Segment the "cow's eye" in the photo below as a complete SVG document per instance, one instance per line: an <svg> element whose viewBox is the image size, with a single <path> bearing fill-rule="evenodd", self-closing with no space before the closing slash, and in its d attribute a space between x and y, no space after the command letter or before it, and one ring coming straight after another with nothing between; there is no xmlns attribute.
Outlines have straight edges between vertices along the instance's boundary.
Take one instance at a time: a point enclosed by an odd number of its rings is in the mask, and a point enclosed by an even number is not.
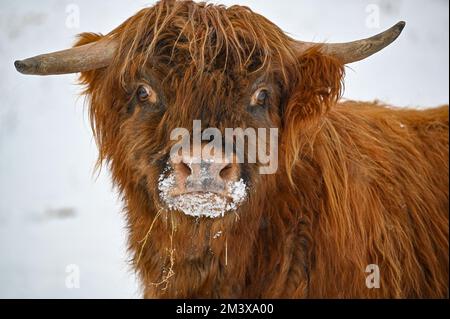
<svg viewBox="0 0 450 319"><path fill-rule="evenodd" d="M269 93L267 89L263 88L259 89L253 94L251 101L251 105L254 105L265 106L269 97Z"/></svg>
<svg viewBox="0 0 450 319"><path fill-rule="evenodd" d="M155 92L150 86L146 84L141 84L138 88L136 92L136 96L139 102L144 103L156 103L157 99L156 93Z"/></svg>

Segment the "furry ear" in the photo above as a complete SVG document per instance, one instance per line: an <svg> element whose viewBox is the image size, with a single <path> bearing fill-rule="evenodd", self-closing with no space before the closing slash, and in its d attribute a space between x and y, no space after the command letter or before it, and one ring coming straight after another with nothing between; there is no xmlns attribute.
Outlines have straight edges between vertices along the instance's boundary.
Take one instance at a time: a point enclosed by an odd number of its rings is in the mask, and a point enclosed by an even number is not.
<svg viewBox="0 0 450 319"><path fill-rule="evenodd" d="M294 87L288 99L284 114L284 121L289 122L303 119L306 120L323 115L340 99L343 88L344 66L342 62L335 58L324 54L320 50L320 46L309 49L298 58L297 73Z"/></svg>
<svg viewBox="0 0 450 319"><path fill-rule="evenodd" d="M95 33L82 33L77 36L77 40L74 45L74 47L80 46L98 41L103 38L103 35ZM103 69L96 69L98 70L94 70L81 73L79 79L80 79L80 83L88 86L101 76ZM89 90L89 87L86 89Z"/></svg>
<svg viewBox="0 0 450 319"><path fill-rule="evenodd" d="M96 169L100 169L102 163L107 157L109 153L109 149L104 145L110 145L110 136L105 133L106 128L116 125L118 116L116 112L111 112L112 96L109 92L104 92L105 88L110 89L112 85L104 85L107 77L106 67L85 72L81 72L79 76L79 83L85 86L83 93L87 98L89 102L89 114L91 125L97 145L99 149L99 157L96 165ZM74 46L75 47L95 42L102 39L104 35L92 33L80 33Z"/></svg>
<svg viewBox="0 0 450 319"><path fill-rule="evenodd" d="M345 73L345 65L339 60L331 56L325 55L320 51L320 46L316 46L306 51L299 57L297 62L296 73L292 81L292 88L287 98L282 117L283 123L283 142L287 150L286 165L288 172L288 177L294 185L291 173L292 169L301 155L300 153L307 143L313 143L313 139L304 136L313 136L317 131L321 117L325 114L335 105L342 95L343 87L343 80Z"/></svg>

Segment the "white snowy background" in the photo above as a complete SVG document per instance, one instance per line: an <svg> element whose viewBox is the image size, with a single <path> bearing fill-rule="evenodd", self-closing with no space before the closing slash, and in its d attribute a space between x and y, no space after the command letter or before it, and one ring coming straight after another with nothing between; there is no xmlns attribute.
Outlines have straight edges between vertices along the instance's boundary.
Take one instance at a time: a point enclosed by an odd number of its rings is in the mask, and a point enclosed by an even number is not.
<svg viewBox="0 0 450 319"><path fill-rule="evenodd" d="M24 76L16 72L13 66L14 60L69 47L77 33L89 31L106 33L140 9L155 2L150 0L121 1L81 0L28 0L14 1L0 0L0 298L141 298L140 289L133 272L127 264L126 235L121 204L105 170L96 178L93 168L97 154L82 97L74 75L43 77ZM239 0L222 0L225 5L237 4L246 5L269 18L298 39L336 42L358 39L380 32L400 20L406 20L408 24L403 34L396 43L366 61L351 65L347 72L345 98L368 100L378 99L398 106L427 107L448 103L449 89L449 0L341 0L285 0L275 1ZM79 288L72 287L70 279L79 269ZM72 15L79 13L79 21Z"/></svg>

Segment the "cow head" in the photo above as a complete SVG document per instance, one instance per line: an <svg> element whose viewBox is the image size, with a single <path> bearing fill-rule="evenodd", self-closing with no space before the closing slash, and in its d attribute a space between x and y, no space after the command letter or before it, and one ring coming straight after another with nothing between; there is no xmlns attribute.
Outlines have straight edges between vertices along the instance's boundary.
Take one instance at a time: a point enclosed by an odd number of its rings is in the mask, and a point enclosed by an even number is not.
<svg viewBox="0 0 450 319"><path fill-rule="evenodd" d="M293 40L268 20L247 8L238 6L226 7L186 1L172 1L166 0L141 11L107 35L81 34L75 48L15 62L16 68L22 73L43 75L81 72L81 80L86 86L86 93L90 99L90 113L96 138L100 149L100 162L106 161L110 163L115 181L125 194L142 194L134 202L146 202L154 211L170 210L198 217L223 217L227 212L239 210L261 186L265 178L261 168L272 165L271 173L275 173L278 166L261 160L262 155L272 154L271 160L282 159L281 169L291 178L290 171L299 150L299 123L314 123L340 96L345 64L363 59L382 49L396 39L404 27L402 22L382 34L368 39L342 44L316 44ZM245 135L227 134L227 130L241 129ZM254 139L248 137L252 132L256 134ZM281 155L275 152L279 144ZM257 153L250 154L252 147Z"/></svg>

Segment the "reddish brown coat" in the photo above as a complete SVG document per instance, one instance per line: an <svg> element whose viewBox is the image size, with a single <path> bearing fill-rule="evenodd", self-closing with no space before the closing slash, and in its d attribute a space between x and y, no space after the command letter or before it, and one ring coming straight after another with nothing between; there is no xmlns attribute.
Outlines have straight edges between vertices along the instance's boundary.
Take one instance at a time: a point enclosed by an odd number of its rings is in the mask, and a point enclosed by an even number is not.
<svg viewBox="0 0 450 319"><path fill-rule="evenodd" d="M142 11L110 34L121 39L121 46L112 64L107 68L81 74L91 101L90 111L100 151L100 161L110 162L114 180L124 198L133 264L142 281L145 297L225 298L229 297L270 298L351 298L448 297L448 171L448 106L421 111L390 108L381 104L349 101L340 103L344 67L340 61L320 53L320 48L313 48L297 57L292 47L292 40L270 22L242 7L234 7L230 10L214 6L208 7L190 2L162 1L154 7ZM247 203L236 213L222 219L197 221L185 215L166 212L157 208L157 182L159 171L138 160L140 154L167 142L161 132L163 123L143 123L140 136L135 134L131 120L123 120L123 82L135 76L147 58L159 50L161 43L183 51L189 43L194 45L186 58L194 61L200 74L209 67L203 57L215 53L214 48L201 45L212 29L216 32L217 40L229 49L230 59L238 62L246 50L239 47L239 34L254 35L249 41L273 53L261 69L267 72L279 72L283 86L281 117L273 116L281 131L280 167L276 175L261 176ZM380 266L381 289L367 289L365 268L371 264ZM184 22L187 43L169 43L148 39L150 33L158 39L172 36ZM99 35L83 34L78 45L98 40ZM172 122L190 119L180 106L179 114L172 114ZM142 180L135 170L146 171L147 180ZM189 87L189 82L178 83L180 88ZM224 25L237 33L222 31ZM185 20L190 15L193 28ZM204 25L212 28L203 34Z"/></svg>

